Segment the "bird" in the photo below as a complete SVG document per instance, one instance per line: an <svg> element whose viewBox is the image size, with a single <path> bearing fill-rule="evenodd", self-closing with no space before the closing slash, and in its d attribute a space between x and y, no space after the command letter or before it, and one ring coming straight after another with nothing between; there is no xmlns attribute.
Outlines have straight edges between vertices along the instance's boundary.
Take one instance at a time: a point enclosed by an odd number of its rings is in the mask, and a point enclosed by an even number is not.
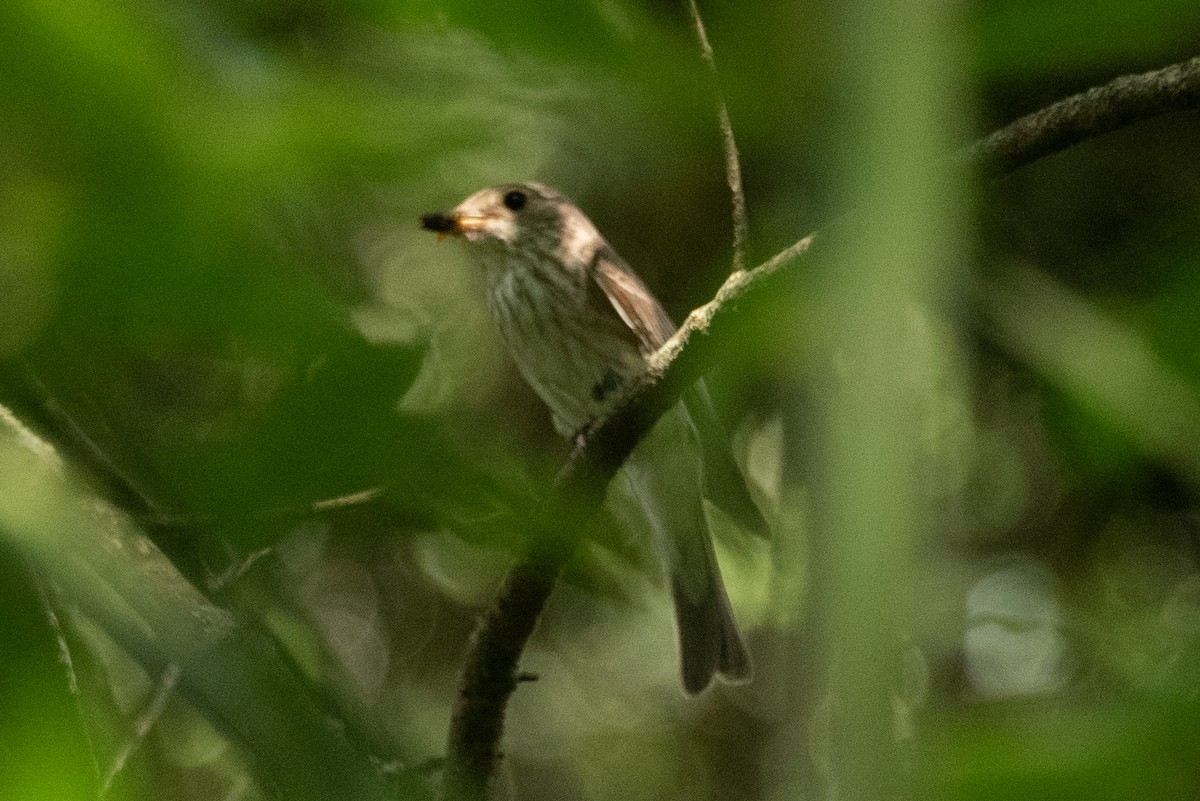
<svg viewBox="0 0 1200 801"><path fill-rule="evenodd" d="M422 228L463 241L482 269L490 314L521 375L550 409L555 429L564 436L576 437L612 410L629 383L645 375L648 359L675 332L675 326L661 304L580 209L559 191L537 182L504 184L479 190L448 211L422 215ZM762 534L770 529L751 497L702 380L685 392L677 407L676 435L692 439L663 448L636 448L622 469L650 525L652 541L674 604L682 686L688 695L700 694L718 678L727 683L748 683L753 673L749 652L735 620L716 558L701 498L707 497L745 527Z"/></svg>

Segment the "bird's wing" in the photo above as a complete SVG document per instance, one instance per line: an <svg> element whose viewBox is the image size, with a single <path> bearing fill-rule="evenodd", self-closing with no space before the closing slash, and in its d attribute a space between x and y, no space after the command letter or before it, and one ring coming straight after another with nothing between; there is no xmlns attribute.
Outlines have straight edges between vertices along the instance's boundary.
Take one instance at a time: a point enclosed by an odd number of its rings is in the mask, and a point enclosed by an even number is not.
<svg viewBox="0 0 1200 801"><path fill-rule="evenodd" d="M769 532L769 526L752 499L741 472L729 449L728 438L714 408L705 383L702 379L684 393L682 401L688 419L701 450L703 494L733 518L738 524L759 535L766 536ZM597 252L593 266L595 279L623 321L637 336L644 354L655 352L674 332L675 328L662 307L645 286L611 248L605 247Z"/></svg>
<svg viewBox="0 0 1200 801"><path fill-rule="evenodd" d="M598 250L594 259L592 273L595 280L624 323L636 334L642 351L646 356L660 348L674 332L675 327L661 305L640 280L610 247L606 246Z"/></svg>
<svg viewBox="0 0 1200 801"><path fill-rule="evenodd" d="M681 401L701 451L701 468L702 494L731 517L736 523L752 533L762 537L770 537L770 526L752 498L744 476L730 449L728 436L716 412L704 380L701 379L684 393Z"/></svg>

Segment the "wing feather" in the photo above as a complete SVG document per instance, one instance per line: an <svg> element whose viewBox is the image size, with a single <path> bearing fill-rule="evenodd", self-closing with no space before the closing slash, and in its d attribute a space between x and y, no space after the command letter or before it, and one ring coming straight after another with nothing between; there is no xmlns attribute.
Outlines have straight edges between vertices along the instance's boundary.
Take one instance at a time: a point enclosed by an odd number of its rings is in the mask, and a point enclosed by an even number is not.
<svg viewBox="0 0 1200 801"><path fill-rule="evenodd" d="M621 319L637 337L641 351L647 355L657 350L675 332L675 327L661 305L641 281L611 248L607 246L598 250L593 262L593 277Z"/></svg>
<svg viewBox="0 0 1200 801"><path fill-rule="evenodd" d="M741 471L729 449L728 438L714 408L705 383L702 379L684 394L682 401L686 418L701 449L701 471L704 495L727 513L740 525L761 536L768 536L771 528L754 502ZM636 336L642 353L648 355L659 349L675 331L675 327L662 307L640 280L610 247L606 246L598 250L593 262L594 278L623 322Z"/></svg>

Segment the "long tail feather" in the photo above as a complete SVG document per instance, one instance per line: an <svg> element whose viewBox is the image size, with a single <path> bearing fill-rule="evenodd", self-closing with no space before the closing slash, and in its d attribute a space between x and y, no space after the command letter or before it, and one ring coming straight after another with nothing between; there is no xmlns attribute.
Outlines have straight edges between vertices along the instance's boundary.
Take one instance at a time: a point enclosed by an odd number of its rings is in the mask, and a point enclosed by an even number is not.
<svg viewBox="0 0 1200 801"><path fill-rule="evenodd" d="M674 604L678 631L682 682L689 695L699 693L711 684L714 675L735 683L749 680L752 672L749 654L738 630L707 529L700 492L700 479L695 450L687 433L686 413L672 413L663 418L626 464L625 472L649 522L654 542Z"/></svg>
<svg viewBox="0 0 1200 801"><path fill-rule="evenodd" d="M678 631L682 681L685 691L693 695L701 692L709 686L714 676L719 676L727 682L738 683L748 682L752 677L752 665L748 650L737 628L728 598L710 544L705 536L710 565L705 574L711 585L697 600L674 576L670 578ZM681 565L677 568L681 574L694 575L697 566Z"/></svg>

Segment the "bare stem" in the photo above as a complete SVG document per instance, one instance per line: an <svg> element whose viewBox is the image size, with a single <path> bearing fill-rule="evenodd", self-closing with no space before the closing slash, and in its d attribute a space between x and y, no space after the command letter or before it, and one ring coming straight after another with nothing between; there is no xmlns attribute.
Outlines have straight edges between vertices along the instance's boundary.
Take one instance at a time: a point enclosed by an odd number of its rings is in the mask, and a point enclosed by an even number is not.
<svg viewBox="0 0 1200 801"><path fill-rule="evenodd" d="M722 132L727 181L731 194L733 226L733 266L735 272L746 270L745 244L748 234L748 221L739 155L725 99L720 86L720 77L713 50L709 42L704 24L695 0L688 0L689 11L695 26L703 58L708 65L718 108L720 128Z"/></svg>

